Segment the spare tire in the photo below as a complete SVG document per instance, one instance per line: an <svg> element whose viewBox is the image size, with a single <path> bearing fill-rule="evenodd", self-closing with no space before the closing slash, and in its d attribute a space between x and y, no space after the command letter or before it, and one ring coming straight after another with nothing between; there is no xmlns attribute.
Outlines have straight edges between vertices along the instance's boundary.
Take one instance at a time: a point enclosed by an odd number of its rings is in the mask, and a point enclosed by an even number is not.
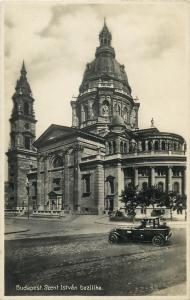
<svg viewBox="0 0 190 300"><path fill-rule="evenodd" d="M109 242L112 244L118 243L119 239L118 235L114 233L111 233L109 236Z"/></svg>

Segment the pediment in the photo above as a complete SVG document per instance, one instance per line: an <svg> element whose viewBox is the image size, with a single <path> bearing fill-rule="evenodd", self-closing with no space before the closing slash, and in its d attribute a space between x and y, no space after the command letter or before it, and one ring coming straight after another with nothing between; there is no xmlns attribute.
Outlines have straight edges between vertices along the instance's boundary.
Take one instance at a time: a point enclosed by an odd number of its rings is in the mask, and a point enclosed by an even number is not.
<svg viewBox="0 0 190 300"><path fill-rule="evenodd" d="M69 136L67 135L75 133L73 128L59 125L54 125L54 124L52 125L35 141L34 146L37 148L41 147L40 146L52 141L54 141L59 138L61 137L64 138L64 136Z"/></svg>

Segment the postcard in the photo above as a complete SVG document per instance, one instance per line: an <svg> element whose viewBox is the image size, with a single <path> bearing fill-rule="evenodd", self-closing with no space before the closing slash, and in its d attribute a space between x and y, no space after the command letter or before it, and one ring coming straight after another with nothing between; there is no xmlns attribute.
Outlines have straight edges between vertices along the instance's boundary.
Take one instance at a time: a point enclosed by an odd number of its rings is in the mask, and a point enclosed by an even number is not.
<svg viewBox="0 0 190 300"><path fill-rule="evenodd" d="M1 5L2 11L2 39L4 54L2 58L3 74L3 104L2 109L3 119L4 193L2 197L4 205L4 275L2 279L4 287L3 299L39 298L61 296L64 300L73 297L93 298L152 299L189 299L188 274L188 205L189 101L190 77L189 71L190 49L189 36L190 10L188 1L111 1L105 2L3 1Z"/></svg>

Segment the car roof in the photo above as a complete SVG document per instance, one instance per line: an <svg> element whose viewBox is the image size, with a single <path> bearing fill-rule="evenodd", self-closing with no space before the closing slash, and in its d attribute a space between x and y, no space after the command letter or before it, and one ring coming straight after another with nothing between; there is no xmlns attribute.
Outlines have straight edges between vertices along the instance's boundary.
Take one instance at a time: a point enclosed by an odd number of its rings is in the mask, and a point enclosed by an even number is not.
<svg viewBox="0 0 190 300"><path fill-rule="evenodd" d="M145 217L143 218L138 219L140 220L150 220L161 219L158 217Z"/></svg>

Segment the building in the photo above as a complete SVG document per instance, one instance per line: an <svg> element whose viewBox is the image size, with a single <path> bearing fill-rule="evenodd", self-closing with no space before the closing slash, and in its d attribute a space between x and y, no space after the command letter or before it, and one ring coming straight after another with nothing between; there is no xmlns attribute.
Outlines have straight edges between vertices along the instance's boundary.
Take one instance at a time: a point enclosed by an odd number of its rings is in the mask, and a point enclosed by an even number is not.
<svg viewBox="0 0 190 300"><path fill-rule="evenodd" d="M13 102L13 107L12 114L10 120L10 146L7 153L8 161L8 172L9 192L8 203L6 208L13 209L20 209L26 207L28 199L26 185L27 178L27 174L34 168L36 168L37 160L37 154L36 150L33 145L36 137L35 134L36 130L35 126L37 121L36 121L34 113L33 106L34 98L33 100L31 89L27 79L25 66L23 61L20 78L16 84L15 92L12 98Z"/></svg>
<svg viewBox="0 0 190 300"><path fill-rule="evenodd" d="M62 210L69 212L96 214L101 214L108 210L114 210L121 206L120 201L120 195L125 186L134 185L140 189L156 185L164 191L175 191L181 194L185 194L186 164L186 144L183 137L174 133L160 132L154 125L154 120L151 121L151 127L146 129L139 129L138 122L139 100L133 98L124 65L118 63L115 57L115 51L111 44L112 36L105 22L103 28L99 35L100 44L96 49L95 58L92 62L87 64L77 98L71 101L72 111L72 127L52 125L34 142L35 136L35 119L32 105L34 100L26 76L26 71L23 64L20 80L17 82L16 91L13 97L13 112L10 120L11 126L11 147L7 153L9 166L9 183L12 188L9 197L9 208L20 209L26 207L27 191L29 192L29 202L32 209L39 212L51 211L58 212ZM30 185L25 185L27 177Z"/></svg>

